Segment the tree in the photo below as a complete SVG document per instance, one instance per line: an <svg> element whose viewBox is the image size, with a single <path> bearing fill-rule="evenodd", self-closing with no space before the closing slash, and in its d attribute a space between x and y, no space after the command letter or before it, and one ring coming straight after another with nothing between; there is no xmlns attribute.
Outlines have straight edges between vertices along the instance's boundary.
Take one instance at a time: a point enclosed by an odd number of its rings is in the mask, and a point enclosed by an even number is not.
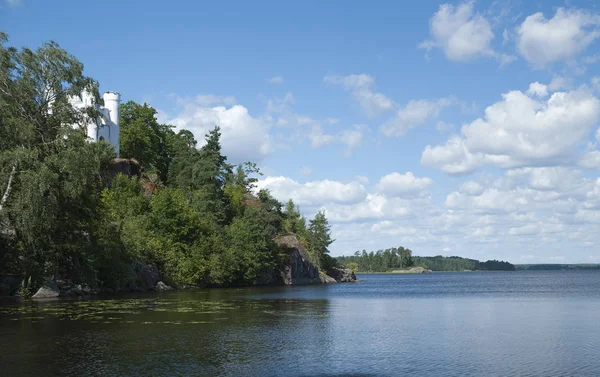
<svg viewBox="0 0 600 377"><path fill-rule="evenodd" d="M410 249L406 249L402 247L400 247L400 263L402 268L407 268L412 266L413 265L412 258L412 252Z"/></svg>
<svg viewBox="0 0 600 377"><path fill-rule="evenodd" d="M96 81L83 75L83 65L54 42L46 43L35 51L25 48L20 51L11 47L5 47L6 35L0 34L0 186L2 190L0 216L10 231L20 257L19 272L34 277L34 281L48 275L62 273L79 279L84 271L79 266L85 263L91 250L89 239L98 198L99 174L114 155L106 143L87 143L83 127L90 119L98 115L93 106L82 110L74 109L69 100L80 95L85 91L92 93L95 100L99 98Z"/></svg>
<svg viewBox="0 0 600 377"><path fill-rule="evenodd" d="M157 111L145 103L140 105L132 101L130 101L120 106L120 144L121 156L125 158L135 158L145 170L156 173L159 179L164 183L168 181L170 163L174 157L173 146L171 142L174 134L172 130L172 126L159 124L156 118Z"/></svg>
<svg viewBox="0 0 600 377"><path fill-rule="evenodd" d="M308 236L309 250L313 263L319 268L324 267L322 263L325 258L325 255L329 254L328 246L335 241L331 237L331 233L330 226L324 212L319 211L315 216L315 218L310 221L308 229Z"/></svg>

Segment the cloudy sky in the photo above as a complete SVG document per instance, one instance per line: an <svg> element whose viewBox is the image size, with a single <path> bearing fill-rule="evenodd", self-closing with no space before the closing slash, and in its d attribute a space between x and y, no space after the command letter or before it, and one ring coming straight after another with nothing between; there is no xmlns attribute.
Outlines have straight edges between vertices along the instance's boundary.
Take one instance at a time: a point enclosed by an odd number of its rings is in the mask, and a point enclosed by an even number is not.
<svg viewBox="0 0 600 377"><path fill-rule="evenodd" d="M34 0L0 0L0 29L8 33L11 45L35 47L48 40L54 40L84 62L86 73L101 82L101 90L120 91L124 100L145 101L159 110L161 120L192 130L199 140L214 124L222 127L224 149L232 162L257 161L265 173L260 183L282 201L292 197L307 216L324 209L334 228L333 256L402 245L421 255L457 255L483 259L502 259L517 263L600 262L600 129L600 10L595 1L477 1L442 3L426 0L410 6L400 1L243 1L193 2L189 1L61 2Z"/></svg>

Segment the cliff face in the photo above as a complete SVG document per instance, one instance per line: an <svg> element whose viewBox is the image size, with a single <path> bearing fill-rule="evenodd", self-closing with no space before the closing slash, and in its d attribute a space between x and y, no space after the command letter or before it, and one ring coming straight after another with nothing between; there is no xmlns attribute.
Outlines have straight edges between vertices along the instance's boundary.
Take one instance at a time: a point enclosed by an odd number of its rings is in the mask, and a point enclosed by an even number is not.
<svg viewBox="0 0 600 377"><path fill-rule="evenodd" d="M316 284L327 283L346 282L355 281L356 277L351 270L338 268L333 268L328 271L329 275L319 271L317 267L311 262L308 252L300 242L297 236L292 234L282 236L278 237L275 241L283 250L286 255L286 259L275 273L277 275L275 281L280 284L289 285Z"/></svg>
<svg viewBox="0 0 600 377"><path fill-rule="evenodd" d="M288 285L314 284L323 282L317 268L311 262L307 250L301 244L298 238L294 235L279 236L275 241L283 250L286 255L286 259L275 272L278 283Z"/></svg>

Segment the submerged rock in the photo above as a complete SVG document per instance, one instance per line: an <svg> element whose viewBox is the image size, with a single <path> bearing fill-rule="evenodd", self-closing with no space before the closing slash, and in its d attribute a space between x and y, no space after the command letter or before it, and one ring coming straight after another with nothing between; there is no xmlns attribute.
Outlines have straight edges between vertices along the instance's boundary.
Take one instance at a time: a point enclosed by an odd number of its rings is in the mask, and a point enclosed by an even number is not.
<svg viewBox="0 0 600 377"><path fill-rule="evenodd" d="M58 286L55 282L51 281L46 281L31 298L35 299L57 298L60 294L60 290Z"/></svg>
<svg viewBox="0 0 600 377"><path fill-rule="evenodd" d="M156 285L155 290L159 292L161 292L173 290L173 288L161 281L159 281Z"/></svg>
<svg viewBox="0 0 600 377"><path fill-rule="evenodd" d="M352 270L347 268L343 268L333 267L328 272L329 275L338 282L353 282L357 280L356 276Z"/></svg>

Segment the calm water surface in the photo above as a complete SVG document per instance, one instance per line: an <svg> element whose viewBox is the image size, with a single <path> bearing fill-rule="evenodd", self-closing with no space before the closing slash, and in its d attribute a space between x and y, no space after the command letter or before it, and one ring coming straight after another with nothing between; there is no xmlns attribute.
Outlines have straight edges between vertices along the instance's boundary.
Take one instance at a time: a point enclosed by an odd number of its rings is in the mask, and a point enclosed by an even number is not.
<svg viewBox="0 0 600 377"><path fill-rule="evenodd" d="M520 272L438 273L423 275L362 275L358 283L296 287L222 289L108 297L92 300L22 303L0 300L0 376L70 375L75 376L378 376L600 376L600 271L525 271Z"/></svg>

